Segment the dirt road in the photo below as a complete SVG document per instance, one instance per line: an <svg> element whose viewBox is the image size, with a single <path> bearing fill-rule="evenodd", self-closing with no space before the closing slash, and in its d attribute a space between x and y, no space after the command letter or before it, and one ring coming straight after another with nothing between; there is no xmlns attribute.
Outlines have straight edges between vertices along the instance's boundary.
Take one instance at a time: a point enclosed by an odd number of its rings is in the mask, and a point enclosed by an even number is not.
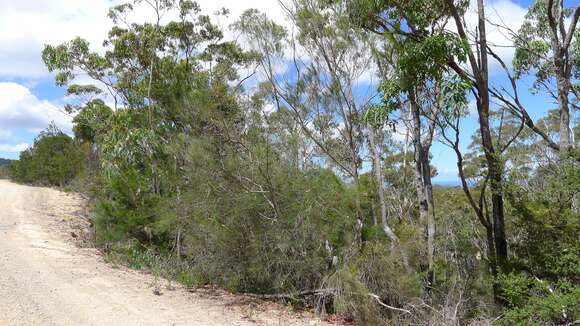
<svg viewBox="0 0 580 326"><path fill-rule="evenodd" d="M314 319L290 314L279 309L263 309L239 303L234 296L223 295L215 297L202 293L191 293L181 289L173 290L162 288L162 295L153 295L154 278L146 274L111 266L94 250L79 248L73 244L71 235L61 226L75 218L73 214L81 208L81 202L73 196L52 189L22 186L0 179L0 325L205 325L323 325Z"/></svg>

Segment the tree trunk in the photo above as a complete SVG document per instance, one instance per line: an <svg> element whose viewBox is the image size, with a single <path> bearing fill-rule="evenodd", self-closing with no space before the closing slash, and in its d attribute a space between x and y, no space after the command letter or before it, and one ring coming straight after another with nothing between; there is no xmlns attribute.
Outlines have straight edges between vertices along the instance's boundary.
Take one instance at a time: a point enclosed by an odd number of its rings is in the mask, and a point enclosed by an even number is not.
<svg viewBox="0 0 580 326"><path fill-rule="evenodd" d="M568 56L568 45L566 45L565 35L562 18L563 1L561 0L554 5L553 1L547 1L548 22L550 26L551 34L550 33L554 67L556 77L558 106L560 117L559 147L561 151L567 150L571 146L570 117L568 98L569 86L569 76L567 64ZM562 40L560 41L558 33L559 30L562 30ZM567 33L574 33L573 26ZM556 7L556 14L553 13L554 7Z"/></svg>
<svg viewBox="0 0 580 326"><path fill-rule="evenodd" d="M378 153L374 136L374 130L369 128L368 136L369 142L369 146L372 158L375 181L377 185L377 191L379 198L381 221L382 227L385 233L393 242L398 243L398 239L388 224L388 214L385 200L384 187L384 179L381 166L379 154Z"/></svg>
<svg viewBox="0 0 580 326"><path fill-rule="evenodd" d="M380 207L381 221L387 221L387 212L385 200L384 189L384 181L381 167L379 154L377 150L374 135L374 130L369 129L369 145L372 158L373 162L373 169L376 181L377 187L377 191L379 198Z"/></svg>
<svg viewBox="0 0 580 326"><path fill-rule="evenodd" d="M566 75L566 70L563 66L562 58L556 55L556 52L554 55L554 61L556 69L557 79L556 77L557 85L557 92L558 106L560 117L560 129L559 135L560 137L559 142L560 152L569 149L572 143L571 141L570 122L570 116L568 98L568 81Z"/></svg>
<svg viewBox="0 0 580 326"><path fill-rule="evenodd" d="M507 243L505 233L502 180L503 168L497 153L494 148L489 121L489 106L490 104L488 82L488 62L484 7L483 0L478 0L478 19L479 41L480 64L477 81L478 93L479 96L477 102L482 145L484 150L489 175L492 205L492 212L494 240L497 262L501 268L505 267L508 255L507 250Z"/></svg>
<svg viewBox="0 0 580 326"><path fill-rule="evenodd" d="M423 171L425 156L424 150L421 141L421 128L420 111L415 98L414 89L409 92L409 106L412 119L411 131L412 135L412 140L414 147L414 164L413 169L415 181L414 183L416 188L418 204L419 204L419 223L424 226L427 219L428 210L428 206L425 189L424 188Z"/></svg>
<svg viewBox="0 0 580 326"><path fill-rule="evenodd" d="M401 256L404 267L409 271L408 255L404 248L401 245L398 238L388 223L388 213L386 205L384 190L384 179L382 171L379 152L378 152L374 135L374 130L369 128L368 136L369 144L369 148L371 153L375 180L377 185L377 191L379 196L381 220L381 224L383 231L387 237L391 240L392 248L397 248Z"/></svg>
<svg viewBox="0 0 580 326"><path fill-rule="evenodd" d="M427 276L427 287L430 288L433 283L434 271L433 273L434 263L434 244L436 228L435 227L435 215L429 156L430 143L423 145L421 134L422 125L421 122L420 109L416 101L414 90L409 91L410 110L412 117L412 132L413 138L415 163L414 167L415 183L419 208L419 219L420 223L424 228L424 237L426 237L427 249L427 263L428 267Z"/></svg>
<svg viewBox="0 0 580 326"><path fill-rule="evenodd" d="M427 278L428 282L428 286L432 286L434 282L434 265L435 243L436 230L435 215L435 211L433 193L431 178L431 170L428 152L423 156L426 158L423 162L423 178L425 194L425 198L427 203L428 212L427 213L427 239L428 261L428 265L429 269Z"/></svg>
<svg viewBox="0 0 580 326"><path fill-rule="evenodd" d="M364 215L362 209L360 200L361 192L360 181L359 176L356 170L354 176L354 180L356 187L356 191L355 204L357 213L356 226L355 235L356 239L356 243L358 247L361 252L363 250L365 241L363 237Z"/></svg>

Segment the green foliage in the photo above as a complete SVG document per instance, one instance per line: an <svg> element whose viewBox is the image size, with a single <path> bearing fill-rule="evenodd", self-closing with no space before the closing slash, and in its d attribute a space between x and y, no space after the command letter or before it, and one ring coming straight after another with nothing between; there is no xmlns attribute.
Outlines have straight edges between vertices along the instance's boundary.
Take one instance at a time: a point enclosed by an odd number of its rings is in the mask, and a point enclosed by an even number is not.
<svg viewBox="0 0 580 326"><path fill-rule="evenodd" d="M380 105L376 104L372 105L368 105L363 114L362 118L364 122L374 127L375 128L379 128L389 121L389 116L394 110L387 108L391 106L391 103L385 103L384 105Z"/></svg>
<svg viewBox="0 0 580 326"><path fill-rule="evenodd" d="M527 74L532 74L536 77L533 86L534 90L548 90L553 79L556 75L554 64L554 55L551 40L551 32L548 19L548 2L545 0L536 0L529 8L524 21L515 38L516 52L513 60L513 64L516 77L520 78ZM571 82L574 82L580 72L580 62L577 49L579 45L578 38L579 33L577 28L572 38L569 50L566 52L565 59L570 71L567 75L572 77ZM564 6L562 13L564 21L570 18L573 12L573 8L565 8ZM553 2L554 9L554 13L558 12L557 8L560 2Z"/></svg>
<svg viewBox="0 0 580 326"><path fill-rule="evenodd" d="M454 34L448 33L443 33L424 37L419 43L411 39L404 42L400 51L397 67L402 89L408 89L410 86L419 84L430 79L435 80L441 79L445 73L449 70L448 66L449 58L454 57L460 62L464 62L467 58L467 50L469 46L466 40L462 40Z"/></svg>
<svg viewBox="0 0 580 326"><path fill-rule="evenodd" d="M105 105L103 101L99 99L88 101L78 112L73 119L74 126L73 129L75 139L83 142L96 143L97 141L97 136L104 134L110 123L111 116L113 115L113 111Z"/></svg>
<svg viewBox="0 0 580 326"><path fill-rule="evenodd" d="M110 16L115 24L105 41L106 53L92 53L87 42L79 38L58 46L46 46L42 59L74 100L67 108L74 115L74 139L51 127L10 167L17 181L45 184L70 185L88 193L94 206L96 244L106 252L109 261L149 270L190 287L216 284L233 291L287 295L289 302L310 304L347 315L360 324L463 324L492 314L490 285L493 281L484 232L460 188L434 187L436 226L434 284L426 284L424 227L418 217L413 181L413 152L388 134L376 133L386 191L387 218L399 241L388 240L379 219L375 179L364 163L368 150L364 130L368 125L379 130L413 93L421 104L441 106L435 119L465 116L471 84L447 69L450 58L463 63L468 48L466 41L439 29L450 14L447 1L368 1L338 2L297 0L294 15L298 35L295 39L313 58L307 63L295 61L297 74L282 84L260 84L247 93L238 72L255 62L273 66L292 45L287 30L253 9L245 12L233 28L243 33L255 51L246 52L233 42L223 41L223 33L192 1L160 1L160 16L177 18L173 20L125 24L142 0L111 8ZM580 182L577 163L549 157L548 164L528 165L528 160L542 155L544 149L529 131L519 132L513 117L492 111L492 118L502 115L502 127L493 126L494 141L500 148L511 136L519 136L502 157L506 170L506 224L515 231L510 241L512 273L501 274L495 282L504 289L504 324L558 323L578 319L578 228L577 195ZM354 90L351 77L367 70L369 45L377 55L389 54L380 84L381 102L359 107L343 90ZM477 138L471 155L466 155L466 174L477 182L472 192L482 191L482 167ZM373 14L385 19L390 47L352 26L353 22L374 29ZM94 85L72 84L79 71L96 80ZM115 101L114 110L104 103L103 84ZM544 120L547 130L556 130L552 114ZM454 1L460 12L467 9L468 1ZM523 70L532 59L518 55ZM434 100L422 87L439 92ZM485 204L489 197L484 191L481 201ZM314 298L299 295L314 291ZM265 110L276 102L275 112ZM339 61L333 65L329 52Z"/></svg>
<svg viewBox="0 0 580 326"><path fill-rule="evenodd" d="M505 310L505 316L496 324L503 325L560 325L575 322L580 316L580 287L566 280L558 281L554 283L550 283L524 274L509 274L500 276L497 281L503 290L503 299L507 302L507 306Z"/></svg>
<svg viewBox="0 0 580 326"><path fill-rule="evenodd" d="M442 114L446 115L448 118L465 115L468 107L468 101L467 94L472 86L470 83L460 78L456 75L446 75L441 78L441 100Z"/></svg>
<svg viewBox="0 0 580 326"><path fill-rule="evenodd" d="M323 281L324 287L329 289L333 296L325 299L331 299L333 309L338 312L352 317L358 325L383 325L385 320L397 320L401 312L383 311L377 303L377 299L384 303L397 307L403 306L411 300L420 296L421 290L421 274L408 274L401 262L401 257L385 248L381 241L374 240L367 242L364 250L346 265L334 272L329 274Z"/></svg>
<svg viewBox="0 0 580 326"><path fill-rule="evenodd" d="M354 24L384 36L384 40L377 42L381 45L374 45L374 51L380 64L384 66L381 70L382 78L379 88L383 105L370 106L365 115L365 120L374 125L379 118L385 118L386 122L390 114L401 107L401 99L407 94L414 93L417 98L422 89L431 84L447 87L443 93L443 106L448 108L450 104L460 107L465 102L465 92L472 86L463 78L459 78L451 68L450 63L460 64L466 62L470 47L468 41L441 27L451 18L453 5L459 14L467 9L469 1L425 1L421 0L407 1L390 0L386 1L376 1L358 0L348 4L349 18ZM445 80L462 81L457 84L445 82Z"/></svg>
<svg viewBox="0 0 580 326"><path fill-rule="evenodd" d="M551 164L537 169L530 175L527 183L510 183L509 194L513 227L518 230L517 235L510 244L514 254L512 261L514 273L499 276L498 282L502 289L506 303L504 324L509 325L514 324L537 325L572 323L579 318L580 287L578 281L580 274L580 242L577 235L580 224L580 219L575 202L580 188L580 177L577 160L565 159L556 164ZM527 189L533 187L533 192Z"/></svg>
<svg viewBox="0 0 580 326"><path fill-rule="evenodd" d="M173 223L185 223L184 244L190 252L189 257L196 262L197 274L206 275L210 282L226 285L230 290L266 293L271 292L292 292L316 288L321 276L325 273L328 263L327 253L324 247L326 241L337 251L349 243L347 230L354 227L347 217L352 212L353 202L343 184L333 174L323 170L300 173L284 166L281 162L269 161L268 156L275 160L274 153L267 154L262 146L253 145L252 155L258 155L250 165L242 163L250 158L239 157L236 152L229 152L222 162L200 154L209 151L202 143L190 149L192 157L191 176L200 189L193 188L179 199L175 198L168 203L178 211L189 209L189 220L181 221L172 214L167 222L160 220L157 226L166 229L174 229ZM266 168L270 168L266 179L254 179L251 184L247 184L246 178ZM225 171L215 176L215 166L224 163ZM244 173L240 176L235 176L240 168ZM264 193L259 189L271 189Z"/></svg>
<svg viewBox="0 0 580 326"><path fill-rule="evenodd" d="M523 269L539 277L552 279L565 278L575 279L580 275L580 262L576 259L580 254L580 242L577 237L577 231L580 227L580 219L573 205L575 198L580 190L580 174L576 163L568 161L556 166L548 166L543 169L538 170L531 180L532 184L542 190L541 192L528 192L523 188L513 185L510 194L510 202L513 207L514 225L519 231L518 241L514 243L514 249L518 254L515 262Z"/></svg>
<svg viewBox="0 0 580 326"><path fill-rule="evenodd" d="M285 28L275 23L267 18L266 14L260 12L255 9L249 9L242 14L237 22L232 25L233 28L240 31L245 31L249 38L254 42L261 42L261 47L265 53L272 54L279 54L283 52L285 46L282 41L287 37L287 32ZM267 36L270 39L263 39Z"/></svg>
<svg viewBox="0 0 580 326"><path fill-rule="evenodd" d="M11 174L15 181L26 183L62 186L66 184L75 177L81 168L83 154L75 145L72 138L60 131L55 125L51 125L38 136L34 141L32 147L22 152L19 159L11 164Z"/></svg>

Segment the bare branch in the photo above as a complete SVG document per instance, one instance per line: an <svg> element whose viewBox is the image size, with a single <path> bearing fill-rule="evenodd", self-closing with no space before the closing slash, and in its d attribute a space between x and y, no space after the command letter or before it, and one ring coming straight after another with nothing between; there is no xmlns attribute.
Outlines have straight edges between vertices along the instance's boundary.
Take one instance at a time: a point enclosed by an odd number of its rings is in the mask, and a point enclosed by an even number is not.
<svg viewBox="0 0 580 326"><path fill-rule="evenodd" d="M559 151L559 146L555 142L551 140L549 136L537 127L529 115L526 109L521 103L519 99L519 93L517 88L517 84L515 78L511 74L506 64L492 49L488 47L488 53L500 64L507 75L511 85L513 91L513 95L511 95L513 102L509 100L498 91L492 88L490 89L490 93L499 100L505 104L510 108L520 113L520 117L524 120L526 125L537 134L543 138L552 149Z"/></svg>

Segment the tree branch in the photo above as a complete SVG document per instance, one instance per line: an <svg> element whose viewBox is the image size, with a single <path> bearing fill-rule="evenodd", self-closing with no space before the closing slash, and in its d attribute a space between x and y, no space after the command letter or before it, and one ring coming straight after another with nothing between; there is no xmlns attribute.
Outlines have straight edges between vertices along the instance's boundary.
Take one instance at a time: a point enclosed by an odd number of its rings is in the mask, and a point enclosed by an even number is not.
<svg viewBox="0 0 580 326"><path fill-rule="evenodd" d="M565 51L568 49L574 36L575 31L577 24L578 21L580 17L580 5L578 5L575 9L573 15L571 19L566 38L564 41L563 46L562 46Z"/></svg>

